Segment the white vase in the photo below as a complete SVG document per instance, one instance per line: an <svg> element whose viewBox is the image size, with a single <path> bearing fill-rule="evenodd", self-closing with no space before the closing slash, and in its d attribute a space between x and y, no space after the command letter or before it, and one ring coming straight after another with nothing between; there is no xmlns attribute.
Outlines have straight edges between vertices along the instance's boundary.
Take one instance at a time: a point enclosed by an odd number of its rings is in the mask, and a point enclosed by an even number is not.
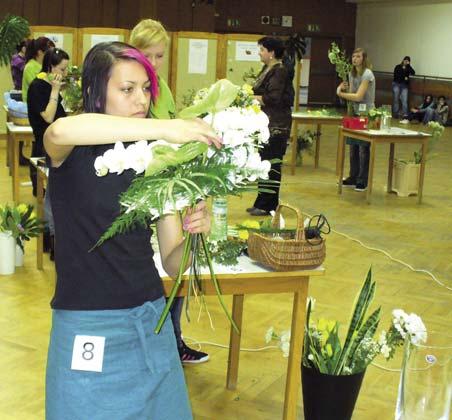
<svg viewBox="0 0 452 420"><path fill-rule="evenodd" d="M15 269L15 254L16 252L15 247L16 243L15 239L10 231L0 232L0 275L9 275L14 273Z"/></svg>
<svg viewBox="0 0 452 420"><path fill-rule="evenodd" d="M21 267L23 266L24 256L24 252L20 246L16 243L15 252L15 266L17 267Z"/></svg>

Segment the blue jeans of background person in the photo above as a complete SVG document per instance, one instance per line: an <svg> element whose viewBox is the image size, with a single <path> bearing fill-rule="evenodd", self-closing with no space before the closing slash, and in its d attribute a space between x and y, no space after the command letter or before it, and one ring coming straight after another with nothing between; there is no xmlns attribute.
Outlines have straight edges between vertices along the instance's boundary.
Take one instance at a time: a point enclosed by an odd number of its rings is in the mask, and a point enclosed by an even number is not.
<svg viewBox="0 0 452 420"><path fill-rule="evenodd" d="M408 116L408 86L404 84L394 82L392 83L393 95L393 102L392 113L394 118L399 118L400 102L402 105L402 117L405 118Z"/></svg>
<svg viewBox="0 0 452 420"><path fill-rule="evenodd" d="M48 355L46 385L46 420L105 420L109 419L192 420L192 414L183 372L176 346L171 319L168 317L160 333L155 335L154 329L165 305L164 297L152 302L147 302L140 306L128 309L80 311L76 310L54 310L52 316L52 327ZM77 370L72 369L72 355L75 335L106 337L101 372Z"/></svg>
<svg viewBox="0 0 452 420"><path fill-rule="evenodd" d="M350 144L350 172L349 177L357 182L355 183L367 186L368 181L369 161L370 153L370 145L368 142L360 141L358 145L354 143Z"/></svg>

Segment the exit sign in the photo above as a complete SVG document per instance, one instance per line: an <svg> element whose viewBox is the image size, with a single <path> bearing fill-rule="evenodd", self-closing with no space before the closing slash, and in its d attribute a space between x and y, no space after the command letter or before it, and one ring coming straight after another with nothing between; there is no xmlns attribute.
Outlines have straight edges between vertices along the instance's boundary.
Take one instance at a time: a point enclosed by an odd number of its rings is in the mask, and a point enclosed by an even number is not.
<svg viewBox="0 0 452 420"><path fill-rule="evenodd" d="M318 24L307 24L307 31L312 32L320 32L320 25Z"/></svg>

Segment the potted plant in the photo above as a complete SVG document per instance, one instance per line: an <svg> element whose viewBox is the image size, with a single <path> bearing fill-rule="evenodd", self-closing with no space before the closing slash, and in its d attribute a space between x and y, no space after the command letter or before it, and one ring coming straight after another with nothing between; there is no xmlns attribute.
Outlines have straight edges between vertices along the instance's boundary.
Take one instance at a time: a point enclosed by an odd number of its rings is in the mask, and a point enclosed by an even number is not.
<svg viewBox="0 0 452 420"><path fill-rule="evenodd" d="M302 377L304 413L306 420L350 419L352 414L367 367L380 353L387 361L394 356L397 347L403 345L406 337L416 343L426 340L427 334L422 320L415 314L408 315L401 309L394 309L392 321L388 329L381 332L378 338L375 338L380 320L381 307L377 308L368 315L369 308L375 294L376 284L372 279L371 268L368 273L360 292L356 298L349 325L344 342L340 338L338 321L320 318L315 324L310 318L315 304L312 298L308 298L303 354L301 372ZM269 331L266 338L280 341L281 350L288 349L287 342L291 340L286 334L278 335ZM328 395L328 404L325 404L325 395Z"/></svg>
<svg viewBox="0 0 452 420"><path fill-rule="evenodd" d="M381 120L386 111L381 108L372 108L367 112L368 122L368 128L371 129L379 130L381 125Z"/></svg>
<svg viewBox="0 0 452 420"><path fill-rule="evenodd" d="M406 197L410 195L417 195L418 189L420 169L420 165L422 158L422 152L420 150L414 152L412 160L395 159L393 169L393 183L392 190L402 197ZM437 122L430 121L427 126L429 129L431 134L431 138L428 144L426 160L435 156L432 152L443 133L444 127Z"/></svg>

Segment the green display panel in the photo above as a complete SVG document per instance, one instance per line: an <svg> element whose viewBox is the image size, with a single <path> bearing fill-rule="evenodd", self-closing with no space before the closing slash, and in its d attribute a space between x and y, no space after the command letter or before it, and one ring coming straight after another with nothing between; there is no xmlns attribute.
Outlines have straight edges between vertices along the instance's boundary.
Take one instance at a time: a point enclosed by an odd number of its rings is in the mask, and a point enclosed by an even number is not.
<svg viewBox="0 0 452 420"><path fill-rule="evenodd" d="M113 34L115 33L107 34L83 33L81 46L79 44L79 48L81 47L82 51L81 62L80 60L80 65L82 64L85 57L89 50L97 43L102 42L117 41L124 42L125 38L124 34Z"/></svg>
<svg viewBox="0 0 452 420"><path fill-rule="evenodd" d="M172 64L173 68L177 70L176 89L175 95L176 106L178 110L184 107L183 102L183 97L188 94L191 89L198 90L205 87L208 87L216 81L217 44L217 39L205 39L207 46L205 72L199 73L194 73L193 70L197 71L202 70L204 62L195 62L192 55L191 62L189 57L190 51L190 38L178 38L177 55L177 62ZM193 41L205 41L201 39L193 39ZM189 67L191 63L191 72Z"/></svg>
<svg viewBox="0 0 452 420"><path fill-rule="evenodd" d="M54 31L50 30L48 31L33 31L33 36L35 39L42 36L45 36L51 39L55 42L57 38L58 39L62 38L63 42L63 46L60 46L63 50L67 52L70 58L69 62L71 64L77 61L77 55L76 51L73 51L74 33L64 33L60 31L56 30ZM56 43L57 47L59 45Z"/></svg>
<svg viewBox="0 0 452 420"><path fill-rule="evenodd" d="M253 41L227 40L226 76L233 84L241 85L245 82L243 78L244 74L248 73L252 70L257 74L261 69L263 65L260 61L251 61L252 55L251 53L249 59L244 60L240 58L247 58L246 55L239 53L244 51L244 47L238 52L238 42L241 47L246 43L252 46L258 43Z"/></svg>

